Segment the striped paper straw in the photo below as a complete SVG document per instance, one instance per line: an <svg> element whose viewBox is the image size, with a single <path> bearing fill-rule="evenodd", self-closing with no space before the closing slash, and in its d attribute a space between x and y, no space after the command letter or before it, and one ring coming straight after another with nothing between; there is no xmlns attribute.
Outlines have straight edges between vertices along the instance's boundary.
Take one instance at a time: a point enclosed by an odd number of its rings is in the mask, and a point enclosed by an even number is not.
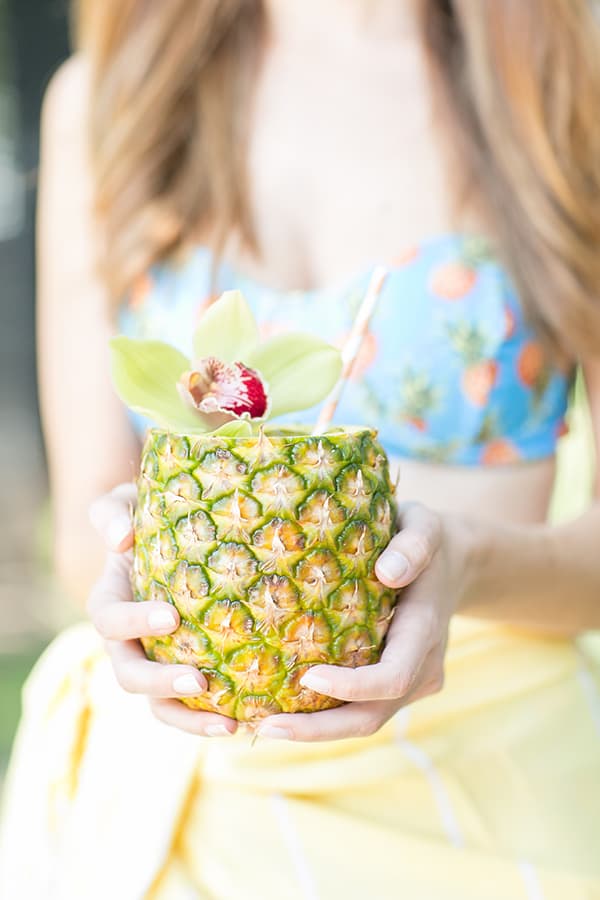
<svg viewBox="0 0 600 900"><path fill-rule="evenodd" d="M369 324L374 312L382 289L389 271L384 267L378 266L373 271L367 290L358 310L351 330L347 340L342 350L342 369L340 377L332 391L321 412L312 433L318 435L326 431L331 424L336 409L368 330Z"/></svg>

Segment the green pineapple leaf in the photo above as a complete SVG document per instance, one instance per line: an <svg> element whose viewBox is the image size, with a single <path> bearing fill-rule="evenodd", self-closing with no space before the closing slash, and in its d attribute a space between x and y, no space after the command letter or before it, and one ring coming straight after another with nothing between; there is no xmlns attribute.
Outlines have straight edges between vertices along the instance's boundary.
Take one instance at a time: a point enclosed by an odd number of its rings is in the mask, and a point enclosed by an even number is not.
<svg viewBox="0 0 600 900"><path fill-rule="evenodd" d="M215 357L225 362L243 361L244 355L259 342L258 329L253 315L246 301L239 290L226 292L204 312L193 338L194 356L198 360L208 357Z"/></svg>
<svg viewBox="0 0 600 900"><path fill-rule="evenodd" d="M190 367L189 359L170 345L159 341L134 339L123 336L111 338L110 344L112 381L119 396L130 409L147 417L163 428L193 433L201 433L207 430L202 418L188 406L178 392L176 385L183 372Z"/></svg>
<svg viewBox="0 0 600 900"><path fill-rule="evenodd" d="M330 392L341 374L342 364L340 352L333 346L309 334L297 332L277 335L246 353L243 362L259 371L267 383L270 402L269 418L274 418L285 414L310 408L323 400Z"/></svg>
<svg viewBox="0 0 600 900"><path fill-rule="evenodd" d="M227 437L248 437L252 435L253 431L251 423L246 419L244 420L238 419L226 423L213 431L212 434Z"/></svg>

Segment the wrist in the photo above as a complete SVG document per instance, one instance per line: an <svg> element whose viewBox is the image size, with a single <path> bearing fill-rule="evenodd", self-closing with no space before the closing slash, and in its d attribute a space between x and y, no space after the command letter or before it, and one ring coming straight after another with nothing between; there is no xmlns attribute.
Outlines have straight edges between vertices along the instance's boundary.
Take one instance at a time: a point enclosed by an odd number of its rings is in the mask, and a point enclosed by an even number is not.
<svg viewBox="0 0 600 900"><path fill-rule="evenodd" d="M454 596L454 612L459 613L466 613L471 605L475 605L475 599L478 595L478 575L487 552L486 548L487 542L486 536L487 530L484 523L474 521L468 517L452 513L441 515L444 546L446 550L447 560L451 574Z"/></svg>

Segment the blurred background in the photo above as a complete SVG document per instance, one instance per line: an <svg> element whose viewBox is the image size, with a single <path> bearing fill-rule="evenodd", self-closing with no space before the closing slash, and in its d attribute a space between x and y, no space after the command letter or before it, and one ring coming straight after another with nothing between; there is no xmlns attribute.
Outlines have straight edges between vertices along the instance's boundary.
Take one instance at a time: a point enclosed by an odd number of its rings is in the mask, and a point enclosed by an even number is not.
<svg viewBox="0 0 600 900"><path fill-rule="evenodd" d="M51 513L37 400L35 354L35 212L40 108L44 90L53 72L68 55L68 0L0 0L0 409L1 417L0 464L2 476L0 504L0 784L20 711L20 689L34 661L56 632L77 614L53 580L51 568ZM560 477L552 508L553 519L576 515L588 501L591 475L590 440L582 389L578 387L570 415L571 433L560 442Z"/></svg>
<svg viewBox="0 0 600 900"><path fill-rule="evenodd" d="M0 773L4 770L19 712L19 693L22 682L36 657L65 619L73 614L52 581L49 561L50 517L45 466L36 395L34 311L35 283L34 246L36 183L40 104L48 79L68 53L68 0L0 0L0 429L0 470L3 474L0 495L0 729Z"/></svg>

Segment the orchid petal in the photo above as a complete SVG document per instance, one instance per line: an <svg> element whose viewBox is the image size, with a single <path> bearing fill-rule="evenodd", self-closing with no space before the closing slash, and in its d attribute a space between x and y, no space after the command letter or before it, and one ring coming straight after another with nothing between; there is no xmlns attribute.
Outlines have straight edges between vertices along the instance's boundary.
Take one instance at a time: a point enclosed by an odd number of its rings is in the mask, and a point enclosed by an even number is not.
<svg viewBox="0 0 600 900"><path fill-rule="evenodd" d="M336 348L314 336L303 332L278 334L247 353L243 362L257 369L268 383L270 406L269 418L307 409L321 402L331 391L341 374L342 364L340 352Z"/></svg>
<svg viewBox="0 0 600 900"><path fill-rule="evenodd" d="M123 336L111 338L110 347L112 380L116 390L121 399L130 409L143 415L161 427L193 433L200 433L208 430L201 415L188 406L180 396L177 389L177 382L181 375L190 365L189 359L170 345L159 341L134 339Z"/></svg>
<svg viewBox="0 0 600 900"><path fill-rule="evenodd" d="M226 423L213 431L212 434L219 436L236 437L248 437L252 435L253 431L250 421L246 420L237 419Z"/></svg>
<svg viewBox="0 0 600 900"><path fill-rule="evenodd" d="M249 306L239 290L226 292L205 311L201 318L193 339L194 353L196 359L215 357L229 364L235 360L243 360L247 351L258 343L259 339L258 327Z"/></svg>

